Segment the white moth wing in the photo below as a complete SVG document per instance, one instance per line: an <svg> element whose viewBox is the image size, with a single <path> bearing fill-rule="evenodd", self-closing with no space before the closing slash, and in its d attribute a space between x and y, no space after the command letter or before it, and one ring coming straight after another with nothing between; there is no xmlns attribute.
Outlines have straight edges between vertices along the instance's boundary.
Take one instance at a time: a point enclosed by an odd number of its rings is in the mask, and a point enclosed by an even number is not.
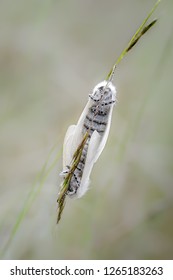
<svg viewBox="0 0 173 280"><path fill-rule="evenodd" d="M77 124L78 125L71 125L67 130L64 141L63 148L63 167L64 171L67 167L67 166L71 164L73 156L78 147L81 142L83 138L83 136L82 132L84 120L88 112L89 107L91 106L90 103L91 101L89 100L86 105L81 115Z"/></svg>
<svg viewBox="0 0 173 280"><path fill-rule="evenodd" d="M97 131L95 130L92 135L89 144L86 159L84 168L81 182L80 187L77 192L77 197L79 198L84 195L88 188L90 181L89 179L91 171L92 171L93 166L95 162L95 150L96 152L100 144L101 137Z"/></svg>
<svg viewBox="0 0 173 280"><path fill-rule="evenodd" d="M83 130L84 121L88 112L89 109L91 105L91 101L89 99L81 115L75 128L74 134L73 136L72 145L71 150L72 148L73 154L75 152L82 141L84 136L82 132Z"/></svg>
<svg viewBox="0 0 173 280"><path fill-rule="evenodd" d="M74 134L76 125L71 125L67 130L64 141L63 148L63 170L67 169L68 164L69 166L72 160L73 154L71 150L71 147Z"/></svg>

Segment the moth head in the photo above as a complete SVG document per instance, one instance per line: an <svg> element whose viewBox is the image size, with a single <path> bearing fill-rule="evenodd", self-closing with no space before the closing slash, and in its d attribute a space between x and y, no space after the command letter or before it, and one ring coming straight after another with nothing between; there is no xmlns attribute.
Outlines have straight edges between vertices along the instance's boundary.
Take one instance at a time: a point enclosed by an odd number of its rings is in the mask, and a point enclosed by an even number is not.
<svg viewBox="0 0 173 280"><path fill-rule="evenodd" d="M113 85L111 81L102 81L94 87L92 94L89 94L89 98L95 103L97 104L99 102L103 102L103 103L107 101L108 102L112 102L113 104L116 100L116 89L114 85Z"/></svg>

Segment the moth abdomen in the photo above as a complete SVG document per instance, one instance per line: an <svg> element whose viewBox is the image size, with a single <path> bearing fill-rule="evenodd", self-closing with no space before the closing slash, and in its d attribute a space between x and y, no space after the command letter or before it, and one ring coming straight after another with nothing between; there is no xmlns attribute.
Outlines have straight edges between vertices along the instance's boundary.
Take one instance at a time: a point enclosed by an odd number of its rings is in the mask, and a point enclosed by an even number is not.
<svg viewBox="0 0 173 280"><path fill-rule="evenodd" d="M95 124L93 125L92 123L92 126L90 126L86 124L84 124L84 131L89 131L90 138L92 134L95 130L100 134L104 133L105 129L105 125Z"/></svg>
<svg viewBox="0 0 173 280"><path fill-rule="evenodd" d="M84 146L82 152L78 165L76 167L75 171L73 173L69 186L67 193L70 197L74 197L72 196L76 195L77 191L80 186L82 177L86 159L88 147L89 141L88 139Z"/></svg>
<svg viewBox="0 0 173 280"><path fill-rule="evenodd" d="M109 110L98 110L97 114L94 113L91 107L84 121L83 129L83 133L86 133L86 131L89 131L90 137L95 130L101 135L104 133L108 122L109 112Z"/></svg>
<svg viewBox="0 0 173 280"><path fill-rule="evenodd" d="M93 122L94 123L102 125L100 124L105 125L108 123L104 121L103 121L98 118L93 119L89 116L87 114L86 118L89 122Z"/></svg>

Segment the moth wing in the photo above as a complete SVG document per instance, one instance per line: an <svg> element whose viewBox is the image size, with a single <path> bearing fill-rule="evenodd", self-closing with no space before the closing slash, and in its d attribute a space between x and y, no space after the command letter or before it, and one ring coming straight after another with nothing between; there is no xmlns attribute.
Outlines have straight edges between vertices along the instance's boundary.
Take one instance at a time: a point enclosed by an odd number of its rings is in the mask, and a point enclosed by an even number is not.
<svg viewBox="0 0 173 280"><path fill-rule="evenodd" d="M72 159L74 154L77 149L83 138L83 136L82 132L84 120L88 112L88 110L91 105L89 100L86 105L81 115L77 124L78 125L71 125L67 130L64 141L63 150L63 169L66 169L66 166L71 164Z"/></svg>
<svg viewBox="0 0 173 280"><path fill-rule="evenodd" d="M75 131L73 137L72 143L73 153L74 153L83 139L84 135L83 134L83 129L84 121L88 112L90 105L91 107L91 102L89 99L85 107L84 108L83 112L82 112L80 117L75 128Z"/></svg>
<svg viewBox="0 0 173 280"><path fill-rule="evenodd" d="M65 170L68 165L70 165L70 164L72 160L73 155L71 147L72 143L75 130L76 125L71 125L67 130L64 141L63 148L63 169Z"/></svg>
<svg viewBox="0 0 173 280"><path fill-rule="evenodd" d="M86 159L85 164L81 181L80 188L78 189L77 196L78 198L84 195L88 188L90 181L89 179L91 171L92 171L93 166L95 162L95 150L96 152L98 148L100 143L101 137L97 131L95 130L92 135L89 144Z"/></svg>

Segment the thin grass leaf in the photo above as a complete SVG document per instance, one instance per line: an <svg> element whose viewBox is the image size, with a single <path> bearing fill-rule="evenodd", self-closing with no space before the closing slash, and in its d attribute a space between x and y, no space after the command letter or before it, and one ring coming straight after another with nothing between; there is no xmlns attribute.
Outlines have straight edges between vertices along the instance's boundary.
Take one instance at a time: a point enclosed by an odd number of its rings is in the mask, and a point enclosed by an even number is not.
<svg viewBox="0 0 173 280"><path fill-rule="evenodd" d="M152 22L142 29L141 33L139 33L139 34L136 38L136 40L135 38L127 49L126 52L129 52L134 46L143 35L157 22L157 19L153 20Z"/></svg>
<svg viewBox="0 0 173 280"><path fill-rule="evenodd" d="M108 74L106 80L112 80L112 78L114 74L114 72L117 66L125 56L133 47L146 32L155 24L157 20L156 19L154 20L146 26L145 26L147 22L153 13L154 12L161 1L162 0L158 0L155 4L154 6L149 13L140 26L132 37L127 46L122 52Z"/></svg>

